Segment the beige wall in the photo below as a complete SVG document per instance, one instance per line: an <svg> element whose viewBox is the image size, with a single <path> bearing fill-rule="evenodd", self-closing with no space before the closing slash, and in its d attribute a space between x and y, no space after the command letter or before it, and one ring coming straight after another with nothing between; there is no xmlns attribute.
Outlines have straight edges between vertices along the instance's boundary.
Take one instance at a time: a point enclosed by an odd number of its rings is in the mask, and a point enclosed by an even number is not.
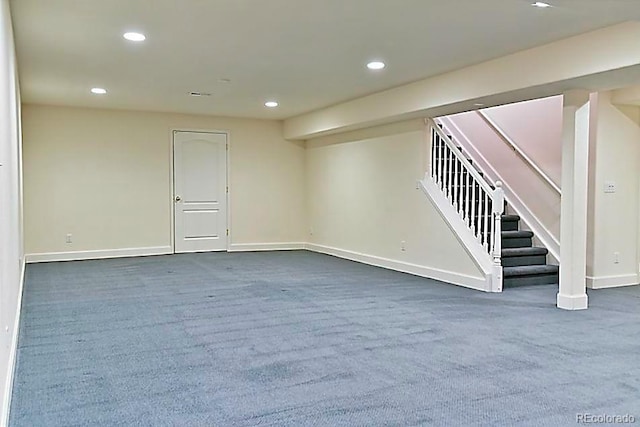
<svg viewBox="0 0 640 427"><path fill-rule="evenodd" d="M0 403L0 425L6 425L17 342L19 312L22 287L23 253L21 173L20 126L20 102L13 37L8 0L0 0L0 189Z"/></svg>
<svg viewBox="0 0 640 427"><path fill-rule="evenodd" d="M560 186L562 165L561 158L561 148L563 101L563 96L555 96L485 109L483 111L526 155L538 167L557 185Z"/></svg>
<svg viewBox="0 0 640 427"><path fill-rule="evenodd" d="M230 188L231 244L298 242L303 241L305 227L304 196L304 146L300 143L285 141L282 137L281 122L157 113L26 105L23 109L24 136L25 204L25 244L28 255L57 252L169 247L171 238L171 129L223 130L230 132L229 184ZM72 234L72 244L64 243L67 232Z"/></svg>
<svg viewBox="0 0 640 427"><path fill-rule="evenodd" d="M329 137L307 142L307 184L310 242L316 245L346 251L347 255L362 254L377 262L384 264L390 261L422 266L433 271L442 271L479 278L483 275L424 193L416 188L416 181L424 176L426 148L422 121L417 121L380 128L377 133L371 130L363 131L337 137ZM405 242L405 251L401 250L401 241Z"/></svg>
<svg viewBox="0 0 640 427"><path fill-rule="evenodd" d="M595 136L590 153L589 231L587 265L588 285L595 287L602 287L638 283L638 264L640 260L639 234L640 208L640 109L636 107L617 107L611 103L611 92L598 93L594 126ZM616 185L616 193L604 193L605 181L614 181ZM614 252L619 252L619 263L615 262Z"/></svg>

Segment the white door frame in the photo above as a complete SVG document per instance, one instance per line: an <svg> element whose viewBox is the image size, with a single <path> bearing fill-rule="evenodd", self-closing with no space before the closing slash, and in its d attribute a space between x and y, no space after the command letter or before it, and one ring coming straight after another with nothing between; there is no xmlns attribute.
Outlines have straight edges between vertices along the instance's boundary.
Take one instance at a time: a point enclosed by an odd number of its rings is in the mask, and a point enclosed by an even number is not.
<svg viewBox="0 0 640 427"><path fill-rule="evenodd" d="M174 160L174 137L176 132L192 132L201 133L222 134L226 135L226 143L227 147L226 154L226 183L229 190L226 194L227 210L227 216L226 220L229 233L226 240L226 251L230 251L232 235L231 212L231 195L232 189L230 183L230 154L231 148L230 131L226 130L218 130L190 128L175 128L171 127L169 133L170 165L170 188L169 192L170 230L170 239L171 253L175 255L175 211L174 207L175 193Z"/></svg>

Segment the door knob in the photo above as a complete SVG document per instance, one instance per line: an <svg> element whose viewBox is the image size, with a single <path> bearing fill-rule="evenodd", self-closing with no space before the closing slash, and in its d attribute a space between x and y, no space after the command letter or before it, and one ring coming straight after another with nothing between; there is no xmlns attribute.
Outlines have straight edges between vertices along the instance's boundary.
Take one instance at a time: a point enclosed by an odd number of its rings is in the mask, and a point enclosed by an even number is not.
<svg viewBox="0 0 640 427"><path fill-rule="evenodd" d="M179 195L175 197L175 202L179 202L181 201L181 197Z"/></svg>

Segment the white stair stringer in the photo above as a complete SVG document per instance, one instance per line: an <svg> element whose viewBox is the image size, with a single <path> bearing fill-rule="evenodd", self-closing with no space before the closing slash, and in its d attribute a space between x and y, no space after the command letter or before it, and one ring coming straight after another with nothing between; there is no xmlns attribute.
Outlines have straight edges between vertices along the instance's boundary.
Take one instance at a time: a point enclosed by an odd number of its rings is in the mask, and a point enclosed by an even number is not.
<svg viewBox="0 0 640 427"><path fill-rule="evenodd" d="M471 283L463 285L470 288L487 292L502 292L502 269L495 266L492 257L480 243L452 205L450 201L427 174L424 179L418 181L419 186L430 199L442 217L470 256L483 273L485 278L484 287L478 287L476 283Z"/></svg>

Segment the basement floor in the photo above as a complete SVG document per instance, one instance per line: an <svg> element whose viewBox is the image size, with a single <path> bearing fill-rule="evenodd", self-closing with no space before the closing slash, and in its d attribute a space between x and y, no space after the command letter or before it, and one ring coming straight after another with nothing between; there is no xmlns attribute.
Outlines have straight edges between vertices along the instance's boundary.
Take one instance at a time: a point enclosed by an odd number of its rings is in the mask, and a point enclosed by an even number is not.
<svg viewBox="0 0 640 427"><path fill-rule="evenodd" d="M210 253L28 265L27 271L10 426L92 426L99 425L264 426L483 425L574 426L578 414L632 415L640 423L640 286L590 292L590 309L578 313L555 309L556 285L509 289L501 294L488 294L310 252L296 251L263 253Z"/></svg>

